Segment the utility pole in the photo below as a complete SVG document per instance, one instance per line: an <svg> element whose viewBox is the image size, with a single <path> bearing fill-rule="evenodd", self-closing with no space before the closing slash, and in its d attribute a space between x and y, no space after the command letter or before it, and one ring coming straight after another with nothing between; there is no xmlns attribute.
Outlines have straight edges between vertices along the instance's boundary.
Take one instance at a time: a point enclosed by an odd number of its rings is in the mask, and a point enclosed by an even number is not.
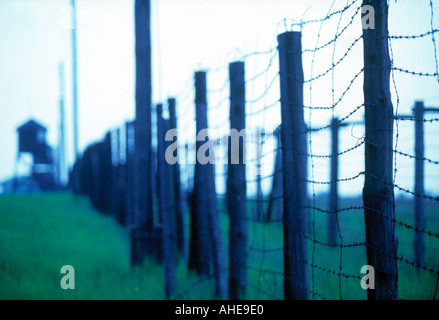
<svg viewBox="0 0 439 320"><path fill-rule="evenodd" d="M73 128L74 150L75 160L79 160L79 139L78 116L78 88L77 84L78 80L77 67L77 36L76 31L77 27L76 18L76 0L71 0L72 14L71 36L72 42L72 81L73 91L72 95L73 101Z"/></svg>
<svg viewBox="0 0 439 320"><path fill-rule="evenodd" d="M60 86L59 109L60 113L59 114L60 119L59 126L59 133L58 150L59 154L58 159L58 173L59 183L58 181L60 187L64 187L66 182L66 175L65 175L67 156L66 152L65 129L65 106L64 102L65 94L64 71L64 64L61 62L59 65L59 82Z"/></svg>

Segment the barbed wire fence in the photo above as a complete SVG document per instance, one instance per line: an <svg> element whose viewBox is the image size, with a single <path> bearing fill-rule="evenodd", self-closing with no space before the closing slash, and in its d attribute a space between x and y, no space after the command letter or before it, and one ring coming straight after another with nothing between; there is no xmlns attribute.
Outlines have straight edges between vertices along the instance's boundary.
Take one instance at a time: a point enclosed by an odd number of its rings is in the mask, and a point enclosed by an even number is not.
<svg viewBox="0 0 439 320"><path fill-rule="evenodd" d="M165 131L153 131L154 148L157 155L154 183L157 196L157 218L155 241L157 248L157 260L166 266L166 298L301 299L393 299L436 298L439 278L439 245L438 194L433 185L424 189L424 180L435 181L439 162L435 157L433 137L438 120L434 107L417 102L412 114L400 114L400 101L406 93L397 89L397 78L408 77L415 81L439 81L436 45L438 30L434 24L434 1L427 1L430 11L430 28L418 34L406 35L390 34L387 28L387 12L399 4L385 1L366 2L375 9L377 31L359 28L366 13L362 1L352 0L337 8L340 1L333 1L325 18L297 21L285 19L282 23L285 32L277 36L278 43L267 50L241 54L233 52L236 62L196 72L205 76L203 82L194 83L194 77L190 77L172 103L162 107L165 117L156 116L157 124L164 118L161 130L178 128L175 140L163 141ZM135 228L132 213L134 135L132 125L128 123L110 138L89 147L75 167L82 175L80 192L89 195L96 207L105 212L113 211L122 224ZM431 38L434 71L403 68L396 57L399 42L415 43ZM246 160L244 164L231 164L233 144L230 135L231 129L244 129L245 147L243 141L234 146ZM363 88L371 85L370 78L378 75L388 97L389 102L366 94ZM375 268L375 290L362 290L363 266L370 264ZM204 111L207 117L208 140L197 141L199 117ZM388 59L377 54L372 62L368 49L372 44L388 48ZM179 158L176 164L166 163L164 151L174 143ZM205 141L209 147L203 152L213 163L200 164L196 157ZM174 276L187 266L196 274L185 273L187 280ZM335 31L329 40L321 36L324 29ZM415 128L415 135L405 135ZM367 195L370 185L373 197Z"/></svg>

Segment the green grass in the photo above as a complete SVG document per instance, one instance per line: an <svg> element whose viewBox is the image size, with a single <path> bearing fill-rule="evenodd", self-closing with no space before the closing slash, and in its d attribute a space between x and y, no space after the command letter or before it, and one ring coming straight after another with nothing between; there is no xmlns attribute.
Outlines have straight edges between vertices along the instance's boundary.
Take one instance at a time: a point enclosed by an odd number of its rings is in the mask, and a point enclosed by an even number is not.
<svg viewBox="0 0 439 320"><path fill-rule="evenodd" d="M129 263L129 247L127 231L117 225L111 217L104 216L93 210L85 199L74 199L70 194L51 194L34 196L0 196L0 299L160 299L164 297L163 288L162 271L160 266L148 261L140 268L131 270ZM72 265L75 269L75 290L62 290L60 286L61 277L60 270L63 265Z"/></svg>
<svg viewBox="0 0 439 320"><path fill-rule="evenodd" d="M367 299L366 291L361 288L359 279L354 277L364 277L360 272L362 266L367 264L366 259L366 250L364 246L347 248L329 247L308 241L309 284L310 290L328 299ZM249 266L258 269L269 270L265 272L256 270L249 272L250 282L258 285L264 292L279 297L283 297L283 275L275 275L273 271L283 273L283 251L268 252L263 253L259 252L250 252ZM437 276L425 270L419 269L405 262L398 262L399 278L399 297L403 299L432 299L436 288ZM272 249L282 247L282 225L278 223L249 223L249 241L255 247L261 249ZM364 220L363 210L350 210L345 212L341 212L338 216L343 245L365 241ZM327 242L327 233L326 229L327 213L315 212L311 211L309 217L309 226L308 235L320 242ZM413 246L414 232L398 224L396 230L399 241L398 256L414 262ZM425 234L425 266L439 271L439 239ZM427 202L425 213L425 229L435 233L439 233L439 207L431 202ZM413 207L412 202L405 200L397 200L396 211L396 220L413 226ZM340 207L361 206L358 199L345 199L340 202ZM266 299L270 295L265 295L255 290L250 290L249 297ZM317 199L317 207L321 206L322 199ZM345 276L334 275L342 272ZM321 299L316 294L315 299Z"/></svg>
<svg viewBox="0 0 439 320"><path fill-rule="evenodd" d="M94 210L86 199L64 194L27 195L19 196L9 195L0 197L0 299L164 299L163 269L153 261L146 261L142 267L131 269L129 262L129 240L128 231L120 226L109 216L105 216ZM309 268L309 279L310 289L326 298L335 299L366 299L366 292L362 290L358 279L340 277L331 273L340 271L347 275L361 276L360 269L366 262L365 247L345 248L330 248L308 241L308 261L319 268ZM248 222L249 246L267 251L249 250L248 299L283 298L283 250L270 250L282 248L282 225L278 223L262 223ZM426 271L421 271L401 261L398 265L399 271L399 296L404 299L432 299L437 278ZM178 298L193 299L209 299L213 297L214 286L212 278L200 278L188 271L183 261L178 261L177 272ZM340 229L344 244L364 241L364 218L361 210L353 210L339 214ZM318 212L309 212L309 235L319 241L326 242L326 215ZM413 260L413 231L398 225L397 230L399 241L398 256ZM426 236L426 266L439 270L439 238ZM63 290L60 286L62 265L72 265L75 269L75 290ZM426 229L439 234L439 211L437 206L426 204ZM397 201L397 220L413 225L412 206L410 202ZM221 214L224 246L228 250L228 216ZM344 199L340 207L355 205L352 200ZM254 211L253 203L249 201L248 210L251 217ZM220 199L219 206L224 211L224 203Z"/></svg>

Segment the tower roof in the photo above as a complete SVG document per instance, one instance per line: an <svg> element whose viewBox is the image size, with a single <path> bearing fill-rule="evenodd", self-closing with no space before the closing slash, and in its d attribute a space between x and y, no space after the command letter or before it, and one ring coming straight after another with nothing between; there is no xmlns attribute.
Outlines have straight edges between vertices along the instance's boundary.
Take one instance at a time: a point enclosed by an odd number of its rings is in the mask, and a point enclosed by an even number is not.
<svg viewBox="0 0 439 320"><path fill-rule="evenodd" d="M41 130L47 131L47 128L41 124L36 121L32 119L31 119L16 129L20 132L25 131L34 131Z"/></svg>

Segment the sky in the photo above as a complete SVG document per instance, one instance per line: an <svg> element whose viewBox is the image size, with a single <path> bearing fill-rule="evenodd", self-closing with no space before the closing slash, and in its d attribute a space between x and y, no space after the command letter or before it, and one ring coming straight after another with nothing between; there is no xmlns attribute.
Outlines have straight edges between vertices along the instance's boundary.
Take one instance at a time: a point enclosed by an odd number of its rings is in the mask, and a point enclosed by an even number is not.
<svg viewBox="0 0 439 320"><path fill-rule="evenodd" d="M343 7L352 0L270 0L152 0L153 92L153 103L163 102L170 96L176 97L180 125L188 137L193 132L193 73L197 70L208 70L209 106L216 106L209 114L209 123L220 126L228 117L227 105L228 89L226 85L228 63L245 58L248 101L259 100L247 105L248 110L257 110L269 105L273 106L248 120L248 126L274 129L280 122L278 78L278 63L276 49L276 35L285 31L300 30L300 26L293 26L294 21L319 19ZM58 138L60 85L58 72L59 64L63 62L65 69L66 105L69 163L73 164L72 121L71 44L69 24L70 0L0 0L0 151L0 181L12 177L17 153L17 127L31 117L48 126L48 142L56 147ZM121 126L125 121L133 119L135 107L134 0L77 0L79 123L79 141L81 150L94 141L102 139L106 131ZM359 40L331 73L304 86L304 104L314 106L331 106L340 96L344 97L334 112L314 110L304 115L310 128L327 125L333 116L344 117L356 106L362 103L362 75L357 78L346 95L342 94L362 65L362 44ZM439 106L439 84L436 78L420 78L395 72L392 81L392 94L395 110L402 114L410 114L415 100L424 100L427 106ZM431 15L429 0L391 0L389 11L389 31L391 35L420 34L431 30ZM405 69L432 73L436 72L435 52L431 36L420 39L391 41L394 65ZM303 58L305 80L321 74L339 60L362 31L358 14L336 43L317 53L305 52ZM329 41L348 24L360 0L342 15L338 15L323 24L311 23L302 27L302 45L304 49L312 49ZM340 158L340 178L350 177L363 170L362 147ZM396 183L413 190L413 160L398 156ZM413 123L400 122L396 129L398 133L397 149L413 155ZM437 123L426 123L426 157L439 161L439 145L435 139L439 131ZM340 129L340 150L354 146L364 134L362 124ZM308 147L314 154L329 154L329 132L314 133ZM439 170L437 165L426 164L426 190L439 195ZM316 159L310 165L310 175L314 180L329 181L328 161ZM339 184L341 193L354 194L361 192L362 180ZM265 157L262 174L269 175L272 169L273 157L273 152ZM439 28L439 1L434 0L433 27ZM361 108L348 119L360 121L363 115ZM267 140L263 153L267 153L276 145ZM263 182L264 193L270 189L270 179ZM327 191L326 185L316 185L314 191ZM221 192L223 183L219 181L216 188ZM253 52L269 52L266 54L248 55ZM254 175L254 169L249 168L249 175ZM439 39L436 32L436 42L439 47ZM219 129L218 136L225 134ZM262 99L256 99L264 92Z"/></svg>

